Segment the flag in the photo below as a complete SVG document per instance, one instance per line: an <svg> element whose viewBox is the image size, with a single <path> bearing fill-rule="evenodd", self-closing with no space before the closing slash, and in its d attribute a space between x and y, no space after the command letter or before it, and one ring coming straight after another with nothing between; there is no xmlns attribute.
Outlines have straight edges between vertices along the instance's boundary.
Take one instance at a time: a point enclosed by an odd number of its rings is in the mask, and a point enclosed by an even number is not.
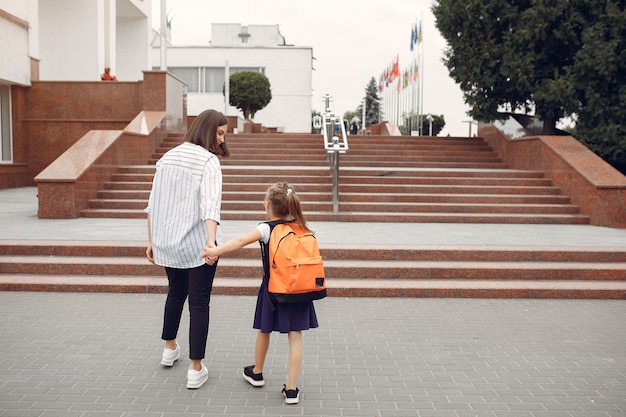
<svg viewBox="0 0 626 417"><path fill-rule="evenodd" d="M412 51L414 50L414 46L417 41L418 38L417 27L415 23L412 27L411 33L410 50Z"/></svg>
<svg viewBox="0 0 626 417"><path fill-rule="evenodd" d="M399 77L400 73L399 66L399 58L397 54L396 59L393 69L394 77L394 79L398 77Z"/></svg>
<svg viewBox="0 0 626 417"><path fill-rule="evenodd" d="M418 45L421 44L422 40L423 40L422 25L421 21L420 20L419 27L417 35L417 43Z"/></svg>

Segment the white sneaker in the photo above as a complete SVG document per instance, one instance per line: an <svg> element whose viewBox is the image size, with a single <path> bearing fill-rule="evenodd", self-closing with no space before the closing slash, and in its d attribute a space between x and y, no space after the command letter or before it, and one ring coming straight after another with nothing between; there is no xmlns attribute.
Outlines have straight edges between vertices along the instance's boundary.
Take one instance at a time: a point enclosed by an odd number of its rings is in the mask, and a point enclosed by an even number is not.
<svg viewBox="0 0 626 417"><path fill-rule="evenodd" d="M202 363L202 368L200 371L189 369L187 375L187 389L197 389L201 387L208 379L208 371L206 367Z"/></svg>
<svg viewBox="0 0 626 417"><path fill-rule="evenodd" d="M161 364L165 366L169 367L173 366L174 362L178 360L180 357L180 349L178 343L176 347L174 350L165 348L164 349L162 356Z"/></svg>

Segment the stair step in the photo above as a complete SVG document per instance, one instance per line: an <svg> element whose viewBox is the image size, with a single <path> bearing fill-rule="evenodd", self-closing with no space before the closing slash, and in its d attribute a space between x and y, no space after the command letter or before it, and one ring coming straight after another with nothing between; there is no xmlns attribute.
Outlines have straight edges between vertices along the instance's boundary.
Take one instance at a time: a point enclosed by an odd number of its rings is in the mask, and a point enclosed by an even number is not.
<svg viewBox="0 0 626 417"><path fill-rule="evenodd" d="M394 202L368 199L368 201L352 202L339 202L339 211L362 212L375 212L380 210L380 204L385 204L388 209L398 212L430 213L434 212L445 213L500 213L569 214L577 214L579 210L577 206L560 204L518 204L508 203L504 204L436 203ZM147 205L147 199L112 199L94 199L91 203L93 209L126 209L143 210ZM258 201L223 201L222 210L257 210L259 205ZM327 201L302 201L304 211L332 211L332 202L328 198Z"/></svg>
<svg viewBox="0 0 626 417"><path fill-rule="evenodd" d="M525 224L584 224L590 221L540 171L510 170L483 138L444 138L388 136L349 136L350 150L340 156L339 185L339 213L332 212L332 176L329 164L329 155L323 150L322 135L300 134L240 134L229 135L228 141L232 156L221 160L223 176L223 220L265 220L265 213L258 209L268 187L276 181L287 181L295 187L301 199L308 218L313 221L345 221L481 223L499 222ZM120 167L81 215L86 217L143 218L155 171L154 163L165 151L182 142L182 136L169 136L146 165ZM382 144L376 152L372 152L372 143Z"/></svg>
<svg viewBox="0 0 626 417"><path fill-rule="evenodd" d="M534 194L539 195L546 194L555 195L561 193L558 188L550 186L508 186L486 185L481 186L477 185L445 185L419 184L386 184L383 189L387 193L398 193L415 194L419 193L464 194ZM379 184L345 184L339 183L340 198L343 193L367 192L374 194L381 190Z"/></svg>
<svg viewBox="0 0 626 417"><path fill-rule="evenodd" d="M626 280L626 263L558 262L536 262L530 261L516 262L433 261L335 260L326 258L324 262L327 277L334 279L361 279L371 277L380 280L408 279L412 280L443 279L451 280L455 279L560 280ZM78 275L94 276L99 275L124 276L159 276L163 274L163 268L149 263L145 258L139 257L31 256L1 255L0 274L7 274ZM235 278L258 278L263 274L260 259L236 258L223 257L220 261L217 276Z"/></svg>
<svg viewBox="0 0 626 417"><path fill-rule="evenodd" d="M462 214L473 213L524 214L579 214L579 208L573 205L555 204L514 204L510 203L502 204L491 203L487 204L455 203L423 203L382 201L373 197L367 201L351 202L339 202L339 212L379 212L383 203L389 211L408 213L453 213ZM222 210L257 210L259 205L258 201L223 201ZM332 201L308 201L301 199L304 212L319 211L332 211ZM139 203L127 202L116 206L113 202L109 204L103 201L103 205L98 207L103 208L107 207L116 208L141 208Z"/></svg>
<svg viewBox="0 0 626 417"><path fill-rule="evenodd" d="M424 223L493 223L516 224L589 224L588 216L578 214L547 214L543 213L537 214L516 214L466 213L462 214L456 213L407 213L373 212L366 213L354 212L307 212L306 217L310 221L367 222L401 222ZM80 212L82 217L91 218L146 218L146 214L143 210L123 209L86 209ZM235 220L262 221L267 220L265 211L224 210L221 215L222 221Z"/></svg>
<svg viewBox="0 0 626 417"><path fill-rule="evenodd" d="M328 296L361 297L434 297L626 299L626 250L622 248L552 247L538 248L485 246L481 247L415 246L364 248L360 246L321 244L327 276ZM1 291L53 291L167 293L167 281L163 268L150 264L145 258L144 242L0 241L0 287ZM214 283L213 294L256 295L262 270L258 245L249 246L221 258Z"/></svg>
<svg viewBox="0 0 626 417"><path fill-rule="evenodd" d="M328 295L332 297L360 297L469 298L535 298L586 299L626 299L626 283L618 281L586 281L484 280L396 280L391 284L387 281L370 279L354 280L337 279L329 282ZM11 277L0 276L0 291L7 291L100 292L133 293L167 293L167 280L164 276L158 277L90 276L73 276L70 280L64 275L29 275L25 274ZM240 295L255 296L258 291L259 280L215 277L212 294L217 295Z"/></svg>
<svg viewBox="0 0 626 417"><path fill-rule="evenodd" d="M425 261L502 262L547 262L608 263L626 263L626 249L622 247L542 247L512 246L483 246L413 245L366 247L349 245L321 243L320 249L324 259L341 260L351 260L358 259L374 261ZM5 256L38 256L53 259L58 256L63 257L113 257L145 259L146 242L106 241L78 241L0 240L0 252ZM259 245L251 244L239 250L225 255L223 259L230 258L259 259Z"/></svg>

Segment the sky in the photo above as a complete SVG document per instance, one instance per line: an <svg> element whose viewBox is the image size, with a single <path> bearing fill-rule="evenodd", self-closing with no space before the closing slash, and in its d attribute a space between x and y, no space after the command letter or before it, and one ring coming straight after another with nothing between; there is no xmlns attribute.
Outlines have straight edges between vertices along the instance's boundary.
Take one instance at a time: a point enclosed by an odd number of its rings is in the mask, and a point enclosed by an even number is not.
<svg viewBox="0 0 626 417"><path fill-rule="evenodd" d="M476 127L466 122L471 119L466 115L469 108L463 101L461 90L450 77L442 59L446 43L436 28L430 0L166 0L166 9L172 21L171 43L178 46L209 45L212 23L240 23L244 25L277 25L287 44L312 47L314 59L312 105L314 110L321 111L322 95L329 93L333 96L336 113L343 115L347 111L355 111L365 94L366 87L372 77L378 81L380 75L397 57L401 71L409 66L415 54L410 49L412 28L421 21L423 40L418 49L423 56L423 66L419 74L423 77L422 105L424 114L444 115L446 125L439 135L467 136L471 127L474 136ZM157 31L160 24L160 0L152 0L153 26Z"/></svg>

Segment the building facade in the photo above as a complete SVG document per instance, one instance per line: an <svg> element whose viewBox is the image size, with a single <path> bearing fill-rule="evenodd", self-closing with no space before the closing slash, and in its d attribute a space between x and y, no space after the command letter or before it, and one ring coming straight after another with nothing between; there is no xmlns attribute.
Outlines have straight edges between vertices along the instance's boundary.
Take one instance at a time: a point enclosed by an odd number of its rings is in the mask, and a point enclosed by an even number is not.
<svg viewBox="0 0 626 417"><path fill-rule="evenodd" d="M0 90L0 164L11 164L14 159L14 146L12 134L11 86L30 87L33 81L98 81L105 67L110 67L119 80L136 81L143 79L143 71L149 69L150 40L152 35L151 18L151 0L0 0Z"/></svg>
<svg viewBox="0 0 626 417"><path fill-rule="evenodd" d="M188 115L196 115L208 108L219 110L231 116L242 115L241 111L231 106L226 106L223 90L227 72L231 74L242 71L250 71L262 73L268 78L271 86L272 100L266 107L255 114L254 122L279 131L292 132L311 132L312 92L312 66L313 54L312 47L300 47L287 44L277 25L257 25L243 26L239 24L212 24L211 43L205 46L176 46L168 45L166 52L167 71L184 81L188 85L187 98ZM159 69L161 64L161 53L159 45L154 45L151 56L152 69Z"/></svg>

